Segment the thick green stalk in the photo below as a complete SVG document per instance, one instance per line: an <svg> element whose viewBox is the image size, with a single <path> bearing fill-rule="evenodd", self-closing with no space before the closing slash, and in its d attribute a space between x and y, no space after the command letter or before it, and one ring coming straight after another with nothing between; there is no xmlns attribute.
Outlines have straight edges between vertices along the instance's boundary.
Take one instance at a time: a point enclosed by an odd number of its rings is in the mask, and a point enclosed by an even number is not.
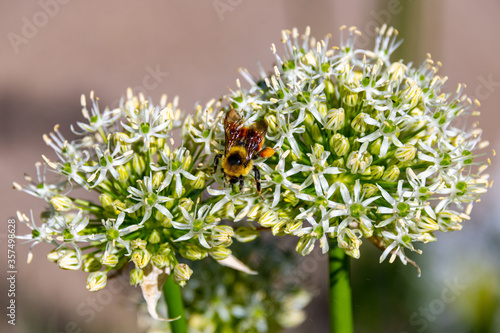
<svg viewBox="0 0 500 333"><path fill-rule="evenodd" d="M167 305L169 318L175 318L180 316L180 318L170 323L171 327L173 333L188 333L187 324L184 312L184 308L182 298L182 294L180 288L173 280L173 273L168 278L164 285L163 290Z"/></svg>
<svg viewBox="0 0 500 333"><path fill-rule="evenodd" d="M329 262L330 290L330 311L331 333L353 333L352 303L351 300L350 273L350 263L349 258L342 249L337 246L336 240L330 240Z"/></svg>

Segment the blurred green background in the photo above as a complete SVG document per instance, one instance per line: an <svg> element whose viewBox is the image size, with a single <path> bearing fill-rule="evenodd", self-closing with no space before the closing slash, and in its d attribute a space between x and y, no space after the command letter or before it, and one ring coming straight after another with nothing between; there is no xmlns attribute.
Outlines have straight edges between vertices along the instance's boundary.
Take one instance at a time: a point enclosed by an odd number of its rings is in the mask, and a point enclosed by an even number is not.
<svg viewBox="0 0 500 333"><path fill-rule="evenodd" d="M460 81L467 84L467 94L478 99L482 104L480 121L486 138L495 148L500 141L498 106L500 102L500 66L497 58L500 53L500 2L496 0L449 0L307 1L288 0L272 1L229 0L199 1L123 1L119 2L54 0L26 1L4 1L0 2L0 92L1 155L0 170L2 225L0 232L1 269L0 273L1 309L7 307L6 256L7 218L15 216L17 210L37 213L42 209L40 201L11 189L12 180L21 182L25 171L35 176L34 162L41 160L40 154L51 152L42 139L42 134L51 131L54 124L60 123L63 134L70 137L69 124L81 119L79 100L81 94L95 90L102 104L114 106L129 86L157 99L164 93L180 96L180 105L187 112L191 112L196 101L203 103L226 92L228 86L234 87L238 67L245 67L256 74L258 60L269 70L274 60L269 48L272 42L280 49L281 29L296 27L302 32L308 24L318 39L331 32L333 46L339 41L338 27L355 25L364 35L358 39L358 47L372 47L375 27L385 23L395 26L405 41L394 56L418 64L425 59L427 51L443 63L440 73L450 78L445 89L452 92ZM361 259L352 262L353 300L356 332L500 332L500 209L495 186L474 209L471 220L466 222L462 231L438 235L438 243L420 246L424 253L416 259L424 274L418 279L415 269L400 264L378 263L380 251L369 244L363 244ZM50 247L37 246L33 263L25 265L29 246L17 243L17 324L14 328L6 324L4 312L0 326L0 332L138 332L136 302L141 298L139 289L126 287L118 280L104 293L89 293L85 288L86 273L62 271L44 258ZM308 308L309 317L303 325L289 332L327 332L328 313L326 257L316 253L303 259L293 274L318 294ZM495 178L500 172L494 161L489 173ZM25 234L27 229L18 224L18 234Z"/></svg>

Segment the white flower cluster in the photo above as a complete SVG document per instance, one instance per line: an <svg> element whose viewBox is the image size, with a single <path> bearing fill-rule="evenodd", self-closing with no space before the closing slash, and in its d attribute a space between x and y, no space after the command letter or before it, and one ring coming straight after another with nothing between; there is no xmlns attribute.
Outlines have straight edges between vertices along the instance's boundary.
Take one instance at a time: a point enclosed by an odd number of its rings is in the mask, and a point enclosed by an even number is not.
<svg viewBox="0 0 500 333"><path fill-rule="evenodd" d="M480 140L481 132L476 123L469 130L462 125L467 117L480 114L474 108L480 104L467 98L461 84L453 94L441 90L447 78L437 75L439 64L429 58L417 67L391 59L391 54L399 45L396 29L384 27L379 28L374 50L356 49L355 44L359 31L342 27L340 47L329 47L329 37L318 41L311 37L309 27L302 36L295 30L282 32L284 55L279 55L273 43L271 49L278 62L270 76L261 69L259 78L255 79L244 68L240 71L250 86L244 89L237 80L237 89L225 97L231 102L224 110L232 108L239 112L248 126L262 118L268 121L268 129L264 145L275 149L278 153L270 158L255 161L262 174L262 200L256 200L255 186L248 176L244 191L211 191L211 195L224 194L221 204L236 221L245 217L260 224L261 228L270 229L274 235L294 235L299 237L297 251L304 255L310 253L318 240L323 252L328 252L331 240L353 257L359 258L362 239L366 238L383 250L380 261L389 256L391 262L398 256L406 265L405 249L422 253L413 246L415 242L426 243L435 240L434 232L460 230L463 220L468 220L472 205L489 188L488 175L482 173L488 166L475 150L485 148L489 143ZM184 129L184 140L192 139L193 146L202 145L210 158L205 162L208 170L216 153L224 150L224 131L220 106L212 101L204 108L199 107L194 117L188 120ZM216 179L222 185L222 180L217 172Z"/></svg>
<svg viewBox="0 0 500 333"><path fill-rule="evenodd" d="M216 260L224 260L232 255L228 247L232 242L234 231L231 226L221 225L218 211L222 201L202 198L208 176L202 171L197 170L196 161L203 150L188 150L182 146L175 148L171 131L182 126L177 98L169 104L165 95L157 106L141 95L136 96L129 90L117 109L100 111L97 98L91 93L91 107L83 95L81 100L83 115L87 122L78 122L77 128L71 127L72 131L79 136L77 140L66 140L56 125L52 133L44 136L45 142L55 150L56 160L43 156L44 164L37 162L38 180L27 179L30 183L24 186L14 182L15 188L42 199L48 204L48 209L41 214L41 224L36 224L34 218L18 212L20 220L24 222L33 230L31 234L19 237L32 242L32 246L41 242L51 243L56 247L48 256L49 260L57 263L63 269L75 270L82 269L89 273L87 288L93 292L106 286L107 274L112 270L118 270L131 260L135 266L130 272L131 284L142 284L146 270L150 272L151 264L168 273L173 272L175 281L183 287L193 272L188 265L179 261L181 257L193 260L203 259L209 255ZM78 198L78 187L98 194L100 203ZM55 182L46 178L47 168L55 174ZM30 250L29 261L33 258Z"/></svg>
<svg viewBox="0 0 500 333"><path fill-rule="evenodd" d="M478 116L474 103L463 92L462 84L452 94L441 90L447 78L437 75L439 65L429 58L419 67L391 61L391 54L400 45L394 28L379 28L374 50L355 49L355 41L360 31L343 27L339 47L329 47L329 37L316 42L308 30L301 36L296 29L282 32L285 55L279 55L274 44L271 49L278 62L270 76L261 69L259 79L254 79L245 69L240 70L250 87L244 89L237 80L237 89L226 96L229 105L213 100L182 121L177 98L170 103L163 97L158 105L129 90L118 108L101 111L96 97L91 92L89 107L84 96L81 101L85 122L78 122L73 131L79 138L67 141L57 127L43 139L55 152L56 158L43 157L44 163L37 163L38 181L27 177L28 185L13 184L15 188L42 199L49 205L41 215L41 224L19 212L19 216L33 231L23 238L33 243L46 242L56 247L47 257L62 268L89 272L87 288L94 291L105 287L108 273L132 261L135 267L130 272L131 284L141 284L153 266L172 276L183 287L194 271L178 259L200 260L210 255L221 264L252 271L232 256L229 247L235 239L241 242L253 241L262 232L271 231L273 235L292 235L298 237L297 251L303 255L310 254L317 241L325 254L333 244L358 259L363 237L383 250L380 260L400 258L404 264L409 261L404 250L420 252L413 244L435 241L435 232L458 230L469 217L472 205L491 185L484 171L490 161L476 150L487 147L475 122L470 130L463 123L467 116ZM276 150L273 156L259 154L253 164L262 176L262 192L257 191L253 177L245 177L242 191L225 183L224 173L213 167L226 148L224 117L229 108L237 111L248 127L264 118L268 125L263 146ZM99 194L99 203L77 197L76 187ZM171 136L175 128L182 128L183 143L176 147ZM237 227L221 224L222 220L251 222ZM54 182L46 178L47 168L56 175Z"/></svg>

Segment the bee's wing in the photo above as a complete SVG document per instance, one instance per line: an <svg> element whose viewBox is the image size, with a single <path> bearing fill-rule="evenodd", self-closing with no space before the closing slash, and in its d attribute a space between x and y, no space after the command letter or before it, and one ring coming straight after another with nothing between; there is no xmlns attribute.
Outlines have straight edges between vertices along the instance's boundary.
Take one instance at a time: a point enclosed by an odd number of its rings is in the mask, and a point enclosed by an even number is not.
<svg viewBox="0 0 500 333"><path fill-rule="evenodd" d="M263 119L263 120L258 121L251 126L247 129L246 134L245 146L247 153L247 163L260 151L264 142L266 133L267 131L268 125L267 121Z"/></svg>
<svg viewBox="0 0 500 333"><path fill-rule="evenodd" d="M241 117L236 110L232 109L228 111L224 120L225 138L225 151L226 155L229 150L236 142L245 140L245 130L243 126L243 122Z"/></svg>

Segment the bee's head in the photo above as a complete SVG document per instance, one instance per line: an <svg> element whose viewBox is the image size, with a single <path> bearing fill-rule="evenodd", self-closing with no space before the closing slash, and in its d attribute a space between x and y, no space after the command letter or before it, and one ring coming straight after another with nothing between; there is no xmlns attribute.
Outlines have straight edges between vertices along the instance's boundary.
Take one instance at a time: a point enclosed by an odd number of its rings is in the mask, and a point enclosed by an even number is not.
<svg viewBox="0 0 500 333"><path fill-rule="evenodd" d="M227 160L228 164L232 166L236 166L243 165L245 161L245 159L241 155L237 153L233 153L233 154L228 155Z"/></svg>

